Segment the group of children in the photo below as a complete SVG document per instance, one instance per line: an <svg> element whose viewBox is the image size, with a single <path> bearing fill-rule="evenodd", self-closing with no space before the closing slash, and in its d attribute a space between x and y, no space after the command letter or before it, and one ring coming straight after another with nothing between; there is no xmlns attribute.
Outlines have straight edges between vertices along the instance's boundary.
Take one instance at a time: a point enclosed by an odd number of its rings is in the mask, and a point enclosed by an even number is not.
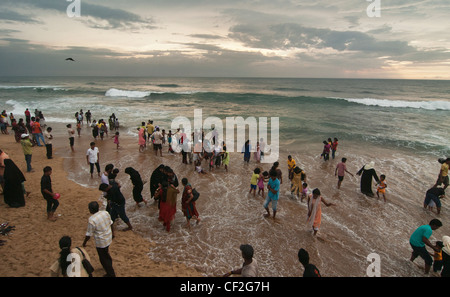
<svg viewBox="0 0 450 297"><path fill-rule="evenodd" d="M306 174L303 169L299 168L290 154L288 157L287 164L290 183L291 198L300 198L302 203L308 194L308 185L306 182ZM253 195L256 196L256 190L258 187L258 195L264 196L264 183L268 181L269 177L268 171L263 171L258 167L253 170L250 185L250 189L249 194L253 192ZM336 165L335 174L338 178L337 188L340 189L345 173L355 176L347 170L346 163L347 159L345 157ZM379 179L376 192L378 198L382 197L385 203L386 201L386 190L387 186L386 179L386 175L382 174ZM331 137L328 141L324 141L325 145L332 150L332 157L334 160L337 147L337 138L334 138L334 142L331 142ZM329 158L325 149L324 152L321 156L328 160Z"/></svg>

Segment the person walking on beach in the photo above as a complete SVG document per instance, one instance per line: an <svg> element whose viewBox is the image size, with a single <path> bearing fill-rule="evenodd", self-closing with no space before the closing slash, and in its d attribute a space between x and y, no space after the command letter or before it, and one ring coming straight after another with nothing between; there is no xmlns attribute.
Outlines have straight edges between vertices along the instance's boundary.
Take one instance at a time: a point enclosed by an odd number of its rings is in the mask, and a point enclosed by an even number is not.
<svg viewBox="0 0 450 297"><path fill-rule="evenodd" d="M113 137L114 139L114 144L116 144L116 149L118 150L120 148L119 143L119 132L117 131Z"/></svg>
<svg viewBox="0 0 450 297"><path fill-rule="evenodd" d="M437 210L437 214L440 214L441 207L441 203L440 198L445 196L445 189L438 187L433 187L428 190L427 190L424 202L424 207L425 209L431 205L431 204L435 204L432 206L436 206Z"/></svg>
<svg viewBox="0 0 450 297"><path fill-rule="evenodd" d="M229 272L223 275L223 277L230 277L228 276L233 275L237 274L242 276L240 277L258 277L259 275L258 268L258 264L255 258L254 257L254 250L252 246L248 244L244 244L240 246L240 248L244 262L242 267L238 269L234 270L232 270Z"/></svg>
<svg viewBox="0 0 450 297"><path fill-rule="evenodd" d="M249 163L251 154L251 147L250 140L247 140L244 145L242 152L243 154L244 152L244 162Z"/></svg>
<svg viewBox="0 0 450 297"><path fill-rule="evenodd" d="M5 204L6 204L10 207L16 208L25 206L25 194L28 196L29 193L25 191L24 187L24 183L26 180L23 174L14 162L10 159L8 155L0 150L0 164L1 162L0 168L3 172L1 178L4 200Z"/></svg>
<svg viewBox="0 0 450 297"><path fill-rule="evenodd" d="M38 118L37 117L31 126L33 136L36 142L38 147L45 145L45 141L43 135L41 126L39 122L41 120ZM41 144L42 143L40 141L41 139L43 144Z"/></svg>
<svg viewBox="0 0 450 297"><path fill-rule="evenodd" d="M21 137L21 144L23 152L25 157L27 168L27 172L33 172L32 165L31 167L32 153L32 147L34 146L31 142L29 138L29 134L22 134Z"/></svg>
<svg viewBox="0 0 450 297"><path fill-rule="evenodd" d="M139 152L144 152L146 146L145 131L143 127L137 128L138 130L138 136Z"/></svg>
<svg viewBox="0 0 450 297"><path fill-rule="evenodd" d="M376 182L379 183L379 179L377 174L374 168L374 163L373 161L361 168L356 174L360 176L361 176L360 187L362 193L373 198L374 194L372 190L372 179L375 179Z"/></svg>
<svg viewBox="0 0 450 297"><path fill-rule="evenodd" d="M448 187L449 183L449 178L448 174L450 163L450 157L447 158L447 159L442 162L441 170L440 170L438 178L434 187L440 186L442 184L444 185L443 189L445 190Z"/></svg>
<svg viewBox="0 0 450 297"><path fill-rule="evenodd" d="M267 185L268 191L265 201L263 205L267 213L268 214L265 214L266 217L270 217L270 212L268 207L269 203L272 203L273 216L274 220L276 215L277 209L277 205L279 197L280 186L280 182L277 177L277 174L275 170L270 170L269 174L270 178Z"/></svg>
<svg viewBox="0 0 450 297"><path fill-rule="evenodd" d="M52 159L52 143L53 137L51 133L52 132L52 128L51 127L47 127L46 131L44 133L45 140L46 152L47 159Z"/></svg>
<svg viewBox="0 0 450 297"><path fill-rule="evenodd" d="M332 159L335 159L335 154L337 150L338 144L338 139L336 138L335 137L331 145Z"/></svg>
<svg viewBox="0 0 450 297"><path fill-rule="evenodd" d="M425 262L425 266L424 273L428 274L433 262L433 260L429 252L427 251L426 246L428 246L435 251L439 251L439 247L432 244L429 239L433 232L442 226L442 222L437 219L432 219L427 225L423 225L419 227L414 231L410 237L409 242L412 248L412 254L410 260L412 263L419 255Z"/></svg>
<svg viewBox="0 0 450 297"><path fill-rule="evenodd" d="M133 185L133 189L132 194L133 192L133 198L136 203L136 204L139 208L139 203L144 202L147 206L147 201L143 198L142 193L143 187L145 183L142 180L140 175L138 171L131 167L127 167L124 172L129 175L130 175L130 179Z"/></svg>
<svg viewBox="0 0 450 297"><path fill-rule="evenodd" d="M160 153L161 158L162 156L162 139L163 137L160 131L159 127L156 127L156 129L154 133L153 132L154 142L153 144L154 148L155 154L157 157L158 153L158 149Z"/></svg>
<svg viewBox="0 0 450 297"><path fill-rule="evenodd" d="M328 161L329 159L329 157L331 146L332 145L328 142L324 140L323 143L324 145L323 150L321 155L321 159L323 156L324 161Z"/></svg>
<svg viewBox="0 0 450 297"><path fill-rule="evenodd" d="M377 193L377 197L380 198L380 193L383 197L385 203L386 201L386 189L387 185L386 180L386 176L384 175L380 175L380 181L379 181L376 193Z"/></svg>
<svg viewBox="0 0 450 297"><path fill-rule="evenodd" d="M51 175L52 173L52 169L50 166L46 166L43 170L43 175L41 179L41 192L44 198L47 202L47 209L46 207L47 215L47 219L51 221L55 221L57 219L54 215L55 212L59 205L59 201L57 199L57 195L53 192L52 185Z"/></svg>
<svg viewBox="0 0 450 297"><path fill-rule="evenodd" d="M338 176L338 181L337 188L340 189L340 188L346 172L350 174L351 176L355 176L353 174L348 171L347 170L346 163L347 159L346 158L342 158L340 163L337 164L335 171L335 176Z"/></svg>
<svg viewBox="0 0 450 297"><path fill-rule="evenodd" d="M159 199L160 204L159 215L159 220L163 222L163 225L168 232L170 231L171 225L174 219L176 211L176 202L177 198L176 197L179 191L171 181L163 180L155 194L155 197Z"/></svg>
<svg viewBox="0 0 450 297"><path fill-rule="evenodd" d="M332 203L330 203L325 200L321 195L321 191L317 188L313 190L313 192L308 197L307 203L308 205L308 214L307 223L309 227L313 232L313 235L316 235L320 227L321 223L322 212L321 209L321 203L323 203L327 207L335 205Z"/></svg>
<svg viewBox="0 0 450 297"><path fill-rule="evenodd" d="M288 167L288 177L290 181L292 181L293 175L293 171L296 166L296 162L292 157L290 154L288 157L287 163Z"/></svg>
<svg viewBox="0 0 450 297"><path fill-rule="evenodd" d="M182 184L184 187L182 195L181 205L182 207L182 211L187 221L187 226L190 230L190 221L192 218L196 220L198 225L200 221L199 214L196 208L194 197L191 184L189 183L187 178L183 178L182 180Z"/></svg>
<svg viewBox="0 0 450 297"><path fill-rule="evenodd" d="M72 152L74 152L74 136L75 132L71 125L72 124L67 124L69 125L66 125L69 138L69 144Z"/></svg>
<svg viewBox="0 0 450 297"><path fill-rule="evenodd" d="M95 165L99 177L101 176L100 172L99 157L99 151L97 147L95 146L95 142L91 142L90 144L90 148L87 150L86 154L86 158L87 162L90 167L90 172L91 178L93 177L94 165Z"/></svg>
<svg viewBox="0 0 450 297"><path fill-rule="evenodd" d="M109 252L109 247L112 242L113 236L114 236L112 228L113 221L111 219L110 214L106 211L100 211L98 202L94 201L88 204L88 208L91 215L88 221L88 225L85 237L82 246L86 247L87 243L91 237L94 237L96 248L99 258L100 262L106 273L106 277L116 277L115 272L112 263L112 258Z"/></svg>
<svg viewBox="0 0 450 297"><path fill-rule="evenodd" d="M129 219L126 213L125 206L126 202L125 198L121 192L119 186L116 184L107 184L101 183L98 189L106 194L106 198L109 204L111 212L111 219L114 223L119 216L127 226L128 227L122 230L124 231L128 231L133 229Z"/></svg>

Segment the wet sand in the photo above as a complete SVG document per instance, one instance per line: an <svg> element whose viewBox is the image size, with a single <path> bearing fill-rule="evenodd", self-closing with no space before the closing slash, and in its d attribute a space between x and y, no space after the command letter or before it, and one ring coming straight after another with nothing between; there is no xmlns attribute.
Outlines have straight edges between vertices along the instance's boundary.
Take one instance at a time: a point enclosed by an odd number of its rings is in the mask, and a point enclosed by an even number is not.
<svg viewBox="0 0 450 297"><path fill-rule="evenodd" d="M0 204L0 223L7 222L16 228L6 236L0 235L0 239L7 241L0 249L2 255L2 264L0 268L0 276L5 277L45 277L50 276L50 267L58 258L60 250L58 243L60 238L65 235L71 236L73 246L82 246L87 226L87 221L90 215L87 206L90 201L95 201L99 199L101 193L96 189L82 186L66 178L72 169L65 166L64 159L58 155L66 155L59 139L55 141L55 153L53 159L48 160L45 155L45 147L33 147L32 166L35 171L31 173L26 173L26 165L20 144L16 143L13 135L0 135L1 147L24 173L27 180L25 184L26 190L32 192L26 200L26 207L16 208L11 208L4 203L2 194ZM152 261L147 255L150 247L156 243L142 237L138 232L131 231L123 232L120 226L110 247L110 251L117 276L122 277L189 277L202 276L196 270L169 259L163 263ZM46 215L46 203L40 192L40 181L42 174L42 169L46 166L51 166L53 170L52 181L54 191L61 193L60 205L56 212L58 218L56 222L48 221ZM104 271L98 259L94 242L92 238L88 243L86 249L90 256L95 269L93 277L104 276Z"/></svg>
<svg viewBox="0 0 450 297"><path fill-rule="evenodd" d="M241 153L232 153L228 174L222 167L209 173L206 163L201 163L207 174L203 175L195 173L193 165L182 164L180 155L169 155L165 145L162 157L156 156L151 148L139 154L137 140L121 131L121 148L117 150L111 137L96 141L100 151L100 162L102 170L107 163L112 163L121 170L117 179L127 200L127 212L135 231L119 233L110 249L119 276L218 276L241 265L240 244L249 243L253 245L260 267L261 276L300 276L303 270L296 257L300 247L309 251L312 263L316 265L324 276L365 276L369 263L366 258L372 252L378 253L381 258L381 276L422 276L423 260L417 259L415 264L410 262L409 236L419 226L427 223L433 218L439 218L445 225L434 233L430 241L441 240L442 236L450 234L450 228L446 225L449 209L444 199L441 215L436 215L422 207L425 191L434 184L440 166L433 156L418 156L406 151L371 147L341 141L336 159L325 162L319 158L323 145L306 143L298 147L283 147L279 161L284 176L276 220L264 217L263 197L248 195L251 173L256 166L269 170L272 164L256 164L252 157L250 164L244 164ZM9 209L2 202L2 220L10 221L17 229L3 248L15 253L6 265L9 275L20 276L35 275L44 277L59 251L57 244L60 236L70 233L77 237L80 245L83 239L88 216L87 203L100 197L98 177L90 178L85 153L93 139L89 128L83 128L81 137L75 136L75 152L71 153L63 125L55 125L55 159L46 161L44 148L34 148L33 163L36 173L27 174L26 187L33 192L23 209ZM152 172L161 163L173 168L179 180L186 176L202 195L197 204L202 222L188 231L180 207L181 194L179 198L177 214L171 231L167 233L157 219L158 208L149 197L149 184L144 185L143 197L151 202L147 205L137 208L131 196L131 182L123 170L130 165L139 171L144 181L148 181ZM305 225L307 210L306 203L290 198L286 160L289 153L306 172L310 189L318 187L327 201L335 203L332 207L322 207L322 225L316 238ZM364 196L359 192L359 177L346 176L340 190L336 189L337 179L334 175L335 164L344 156L348 158L347 169L354 174L367 162L374 160L378 174L386 174L388 186L388 202ZM62 215L56 223L46 222L45 217L45 203L39 191L40 170L47 165L54 167L53 180L55 189L61 189L61 205L57 212ZM2 147L25 172L25 162L19 145L10 137L2 135ZM27 253L36 250L37 256L33 267L20 267L26 260L24 249L30 240L40 245L26 248ZM97 262L95 250L90 242L90 254ZM124 224L119 221L118 228L125 228Z"/></svg>

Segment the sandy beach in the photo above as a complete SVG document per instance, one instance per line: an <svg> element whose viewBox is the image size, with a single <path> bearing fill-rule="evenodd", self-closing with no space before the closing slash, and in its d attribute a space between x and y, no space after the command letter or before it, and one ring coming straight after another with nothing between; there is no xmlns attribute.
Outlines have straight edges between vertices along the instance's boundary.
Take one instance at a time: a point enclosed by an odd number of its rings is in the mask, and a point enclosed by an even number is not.
<svg viewBox="0 0 450 297"><path fill-rule="evenodd" d="M1 277L50 277L50 267L59 255L59 248L58 241L62 236L67 235L72 237L73 246L81 246L83 242L87 225L87 221L90 215L87 206L89 202L98 200L100 192L96 189L83 187L74 182L67 179L67 170L63 165L63 158L56 156L49 161L45 156L45 147L33 147L33 155L32 164L34 172L26 173L26 165L20 145L15 142L13 134L0 136L1 147L24 173L26 180L25 184L26 190L32 192L26 200L26 206L19 208L11 208L3 202L3 194L0 203L0 223L9 222L9 226L16 226L7 236L0 236L0 239L6 241L0 248L0 253L8 257L3 257L0 272ZM110 251L117 276L122 277L187 277L202 276L199 272L176 262L170 263L158 263L150 260L147 254L150 246L155 244L132 231L121 232L119 227L111 246ZM45 212L46 203L40 192L40 181L42 174L42 168L49 165L53 168L52 179L53 189L61 194L60 205L56 212L58 219L54 222L48 221ZM98 259L94 241L91 238L86 247L95 270L94 277L103 276L104 271Z"/></svg>

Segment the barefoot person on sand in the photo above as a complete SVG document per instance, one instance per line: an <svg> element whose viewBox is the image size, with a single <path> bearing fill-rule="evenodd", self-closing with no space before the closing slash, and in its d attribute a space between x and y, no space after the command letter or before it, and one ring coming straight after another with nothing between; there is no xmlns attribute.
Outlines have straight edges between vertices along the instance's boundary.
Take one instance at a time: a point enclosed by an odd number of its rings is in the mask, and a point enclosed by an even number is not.
<svg viewBox="0 0 450 297"><path fill-rule="evenodd" d="M51 221L55 221L57 219L54 215L55 212L59 205L59 201L56 199L57 197L56 193L53 192L52 187L51 175L52 173L52 168L48 166L46 166L43 170L43 175L41 179L41 192L44 198L47 202L47 219Z"/></svg>
<svg viewBox="0 0 450 297"><path fill-rule="evenodd" d="M112 265L112 259L109 252L109 247L112 242L114 234L112 227L113 222L111 219L110 214L106 211L100 211L98 202L94 201L89 203L88 208L91 215L88 221L88 225L84 241L82 245L85 248L87 243L93 235L96 248L99 258L100 262L106 273L106 277L116 277L114 269Z"/></svg>
<svg viewBox="0 0 450 297"><path fill-rule="evenodd" d="M117 185L113 185L101 183L99 187L99 190L106 193L106 198L108 201L111 208L111 220L114 222L119 216L128 227L124 229L122 231L128 231L133 229L129 219L126 214L125 207L126 200L122 193Z"/></svg>

